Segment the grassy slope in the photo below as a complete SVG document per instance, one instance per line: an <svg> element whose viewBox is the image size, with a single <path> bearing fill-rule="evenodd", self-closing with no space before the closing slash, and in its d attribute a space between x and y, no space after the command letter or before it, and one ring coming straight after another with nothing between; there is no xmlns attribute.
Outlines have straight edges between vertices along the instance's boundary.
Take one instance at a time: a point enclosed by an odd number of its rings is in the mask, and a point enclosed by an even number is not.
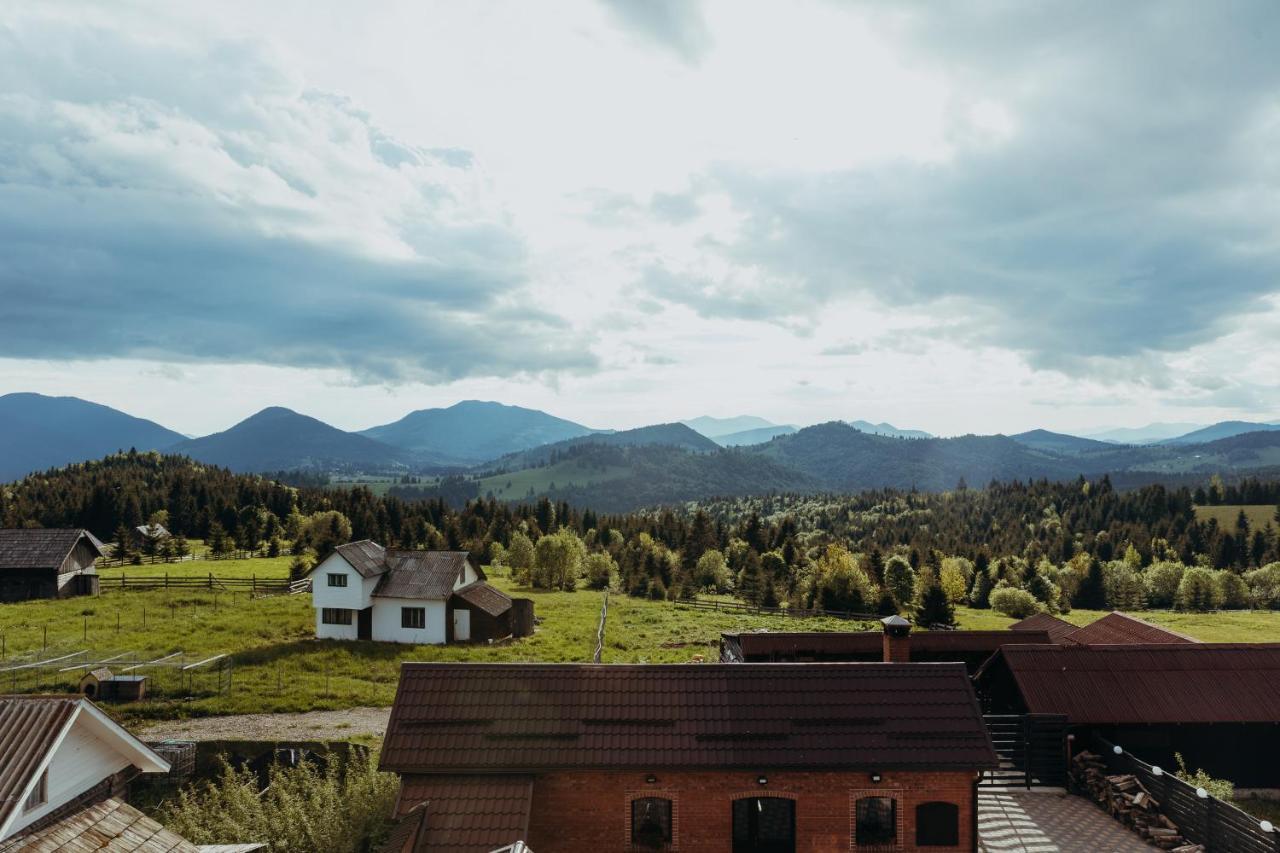
<svg viewBox="0 0 1280 853"><path fill-rule="evenodd" d="M8 665L16 657L30 660L89 647L100 657L129 650L150 659L182 649L190 662L220 652L235 653L234 688L228 696L207 695L207 676L189 702L168 696L120 710L125 716L162 718L186 715L345 708L361 705L387 705L392 701L401 661L590 661L602 596L590 591L548 593L516 589L507 578L493 575L492 582L510 592L533 597L540 624L534 637L499 646L403 646L362 642L314 641L313 612L309 595L248 600L241 596L214 595L206 591L108 592L98 598L27 602L0 606L0 633L4 634ZM685 662L698 655L715 660L721 631L766 628L777 630L846 630L873 627L832 620L791 620L783 617L743 616L685 609L611 594L604 657L605 662ZM1150 612L1142 616L1206 641L1260 641L1280 637L1280 612L1193 614ZM287 557L276 560L205 562L168 567L204 575L212 564L219 573L286 573ZM962 627L976 629L1002 628L1013 621L993 613L962 608L958 613ZM47 677L44 687L71 686L78 672ZM1082 625L1101 614L1077 610L1066 618ZM162 673L159 687L174 692L173 675ZM43 627L48 626L49 650L42 655ZM0 691L11 686L8 674L0 674ZM32 675L26 672L18 687L27 689ZM85 615L88 619L88 641L84 641Z"/></svg>
<svg viewBox="0 0 1280 853"><path fill-rule="evenodd" d="M1276 508L1274 505L1222 505L1220 506L1197 506L1195 510L1197 519L1203 522L1207 521L1211 518L1216 518L1220 528L1233 532L1239 512L1243 509L1253 530L1261 530L1269 523L1274 526L1274 520Z"/></svg>
<svg viewBox="0 0 1280 853"><path fill-rule="evenodd" d="M631 469L623 466L604 466L591 463L587 460L574 458L547 467L531 468L483 478L479 480L480 495L488 495L491 491L497 499L514 500L524 498L532 489L534 494L544 494L554 484L558 487L591 485L623 478L631 474Z"/></svg>

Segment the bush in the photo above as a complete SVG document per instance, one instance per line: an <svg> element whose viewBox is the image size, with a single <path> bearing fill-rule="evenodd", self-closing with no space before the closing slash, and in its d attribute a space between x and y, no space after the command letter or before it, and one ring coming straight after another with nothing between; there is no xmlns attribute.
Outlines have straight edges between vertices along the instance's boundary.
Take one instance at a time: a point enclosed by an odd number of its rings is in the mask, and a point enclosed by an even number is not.
<svg viewBox="0 0 1280 853"><path fill-rule="evenodd" d="M1247 609L1250 604L1250 599L1248 586L1242 577L1230 571L1218 571L1215 576L1218 591L1219 607L1227 609Z"/></svg>
<svg viewBox="0 0 1280 853"><path fill-rule="evenodd" d="M553 534L543 535L538 541L535 547L535 563L532 573L532 585L539 588L574 590L585 555L585 547L579 537L570 528L562 528Z"/></svg>
<svg viewBox="0 0 1280 853"><path fill-rule="evenodd" d="M867 612L877 600L879 591L869 577L860 567L857 560L844 546L833 544L828 546L815 563L812 596L812 605L827 610Z"/></svg>
<svg viewBox="0 0 1280 853"><path fill-rule="evenodd" d="M1214 778L1202 769L1197 769L1194 773L1189 770L1181 753L1175 751L1175 758L1178 769L1176 776L1192 786L1198 788L1204 788L1210 795L1226 802L1230 802L1234 797L1234 784L1228 780Z"/></svg>
<svg viewBox="0 0 1280 853"><path fill-rule="evenodd" d="M1177 609L1195 611L1211 611L1219 606L1220 597L1219 589L1211 571L1203 568L1190 568L1185 571L1179 585L1175 602Z"/></svg>
<svg viewBox="0 0 1280 853"><path fill-rule="evenodd" d="M1249 589L1252 606L1264 609L1280 609L1280 562L1274 562L1245 574L1244 579Z"/></svg>
<svg viewBox="0 0 1280 853"><path fill-rule="evenodd" d="M607 552L595 552L588 555L583 563L584 573L588 586L593 589L605 589L611 586L617 573L617 564Z"/></svg>
<svg viewBox="0 0 1280 853"><path fill-rule="evenodd" d="M176 798L164 802L155 817L168 828L199 845L242 843L249 840L265 842L272 851L332 851L336 853L361 853L375 849L386 833L399 786L396 774L378 772L372 757L355 757L346 763L333 759L324 771L305 761L296 768L271 767L268 787L260 792L256 774L248 770L234 770L224 762L218 778L180 790Z"/></svg>
<svg viewBox="0 0 1280 853"><path fill-rule="evenodd" d="M909 604L914 600L916 579L914 570L906 559L900 555L893 555L886 561L884 570L885 586L891 593L900 607Z"/></svg>
<svg viewBox="0 0 1280 853"><path fill-rule="evenodd" d="M1112 610L1138 610L1146 608L1146 589L1136 570L1127 562L1121 560L1108 562L1104 567L1104 584L1106 607Z"/></svg>
<svg viewBox="0 0 1280 853"><path fill-rule="evenodd" d="M1013 618L1024 618L1040 611L1039 604L1034 596L1025 590L1012 587L1000 587L990 593L990 607L997 612Z"/></svg>
<svg viewBox="0 0 1280 853"><path fill-rule="evenodd" d="M695 564L693 581L696 587L703 589L713 589L718 592L728 592L732 585L727 563L722 553L714 548L704 552Z"/></svg>
<svg viewBox="0 0 1280 853"><path fill-rule="evenodd" d="M1143 574L1143 582L1146 589L1148 603L1151 607L1162 608L1172 607L1175 602L1179 585L1186 568L1182 563L1170 561L1163 561L1151 565Z"/></svg>

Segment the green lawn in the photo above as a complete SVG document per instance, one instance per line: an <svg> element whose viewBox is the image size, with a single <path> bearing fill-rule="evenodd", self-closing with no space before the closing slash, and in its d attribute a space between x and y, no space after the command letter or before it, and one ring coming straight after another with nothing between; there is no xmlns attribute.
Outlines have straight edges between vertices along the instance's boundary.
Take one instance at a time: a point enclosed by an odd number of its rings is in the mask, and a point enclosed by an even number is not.
<svg viewBox="0 0 1280 853"><path fill-rule="evenodd" d="M291 557L283 556L275 558L225 559L204 559L179 562L116 566L99 566L98 572L105 587L111 587L113 580L118 586L120 576L146 578L163 577L166 573L171 577L225 577L248 578L255 576L260 579L280 580L288 577Z"/></svg>
<svg viewBox="0 0 1280 853"><path fill-rule="evenodd" d="M1253 530L1262 530L1269 524L1275 525L1276 505L1222 505L1218 506L1198 506L1194 508L1198 520L1205 522L1212 518L1217 520L1219 528L1234 531L1239 512L1243 510Z"/></svg>
<svg viewBox="0 0 1280 853"><path fill-rule="evenodd" d="M552 486L563 487L572 485L583 486L622 478L631 475L632 469L625 466L603 466L592 464L582 459L570 459L545 467L536 467L479 479L480 495L484 496L492 492L496 498L506 500L520 499L530 494L541 494L550 490Z"/></svg>
<svg viewBox="0 0 1280 853"><path fill-rule="evenodd" d="M310 595L250 599L204 590L113 591L109 578L122 570L103 570L105 593L99 597L46 600L0 605L0 629L5 657L0 667L89 648L98 660L127 651L147 660L181 650L189 663L224 651L234 656L233 687L228 695L212 695L212 676L197 676L188 696L180 693L172 671L162 671L152 679L157 695L151 701L117 708L127 718L162 718L189 715L344 708L360 705L387 705L392 701L401 661L590 661L593 653L602 592L543 592L520 589L496 570L490 581L509 592L534 598L539 625L534 637L496 645L404 646L366 642L316 641ZM717 659L720 632L734 630L859 630L877 626L830 619L800 620L693 610L611 593L603 661L608 662L681 662ZM1280 638L1280 612L1192 614L1144 611L1141 617L1207 641L1262 641ZM219 562L217 573L284 575L287 558ZM998 630L1013 621L992 612L960 608L958 614L961 628ZM40 689L71 689L80 672L57 673L45 668ZM1079 625L1102 614L1077 610L1065 617ZM18 690L35 688L33 671L19 673ZM208 563L169 566L206 575ZM12 673L0 673L0 690L13 689Z"/></svg>

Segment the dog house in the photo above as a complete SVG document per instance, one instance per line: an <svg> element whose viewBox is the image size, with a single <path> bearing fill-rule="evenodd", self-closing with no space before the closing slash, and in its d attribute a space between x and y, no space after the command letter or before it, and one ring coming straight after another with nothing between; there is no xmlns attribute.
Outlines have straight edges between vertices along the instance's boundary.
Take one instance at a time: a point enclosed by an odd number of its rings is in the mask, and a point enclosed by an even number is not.
<svg viewBox="0 0 1280 853"><path fill-rule="evenodd" d="M106 667L88 671L79 681L79 692L88 698L98 701L139 701L146 697L146 675L115 675Z"/></svg>

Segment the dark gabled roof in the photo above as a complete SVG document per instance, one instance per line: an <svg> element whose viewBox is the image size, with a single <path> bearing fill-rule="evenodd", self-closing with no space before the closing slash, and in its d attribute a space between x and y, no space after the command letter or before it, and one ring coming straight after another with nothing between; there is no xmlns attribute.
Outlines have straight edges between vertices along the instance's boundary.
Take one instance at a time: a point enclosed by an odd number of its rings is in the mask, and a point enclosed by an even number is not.
<svg viewBox="0 0 1280 853"><path fill-rule="evenodd" d="M105 546L87 530L79 528L73 529L33 529L9 528L0 530L0 569L27 569L58 568L81 540L85 540L98 556L103 556Z"/></svg>
<svg viewBox="0 0 1280 853"><path fill-rule="evenodd" d="M761 631L723 634L724 639L731 639L744 656L775 655L804 655L823 656L846 655L878 660L883 656L883 632L782 632ZM1004 630L987 631L931 631L913 632L909 638L911 652L927 655L943 653L992 652L1007 643L1048 643L1048 635L1043 632L1015 632Z"/></svg>
<svg viewBox="0 0 1280 853"><path fill-rule="evenodd" d="M995 676L998 670L1007 667L1030 713L1065 713L1073 724L1237 723L1280 721L1280 643L1250 644L1167 643L1146 645L1038 646L1006 646L977 674L978 683Z"/></svg>
<svg viewBox="0 0 1280 853"><path fill-rule="evenodd" d="M483 611L491 616L497 617L511 609L512 599L504 593L483 581L477 581L455 590L454 595L471 605Z"/></svg>
<svg viewBox="0 0 1280 853"><path fill-rule="evenodd" d="M405 663L380 759L381 768L407 774L524 773L550 769L897 768L974 769L994 766L995 756L963 664L886 664L880 663L645 665Z"/></svg>
<svg viewBox="0 0 1280 853"><path fill-rule="evenodd" d="M1146 644L1169 643L1193 643L1197 641L1189 637L1118 611L1114 611L1087 625L1066 635L1064 642L1083 645L1104 644Z"/></svg>
<svg viewBox="0 0 1280 853"><path fill-rule="evenodd" d="M403 815L382 850L388 853L473 853L496 850L527 836L533 781L529 776L429 776L407 775L402 780L396 814Z"/></svg>
<svg viewBox="0 0 1280 853"><path fill-rule="evenodd" d="M1061 642L1065 636L1079 630L1077 626L1049 613L1038 612L1008 626L1009 630L1024 632L1046 632L1050 642L1055 643Z"/></svg>
<svg viewBox="0 0 1280 853"><path fill-rule="evenodd" d="M76 811L59 821L33 832L0 842L0 853L12 853L40 851L91 851L95 850L128 851L135 853L198 853L200 848L120 800L112 798Z"/></svg>
<svg viewBox="0 0 1280 853"><path fill-rule="evenodd" d="M355 542L347 543L336 548L337 553L347 562L364 578L370 578L383 574L387 569L385 561L385 549L380 545L370 540L361 540Z"/></svg>
<svg viewBox="0 0 1280 853"><path fill-rule="evenodd" d="M37 696L0 696L0 831L7 824L47 755L76 712L80 700L78 696L59 697Z"/></svg>
<svg viewBox="0 0 1280 853"><path fill-rule="evenodd" d="M456 582L462 577L463 568L468 562L469 556L467 552L423 551L397 551L387 550L386 555L387 571L372 594L376 597L423 599L445 599L452 593Z"/></svg>

